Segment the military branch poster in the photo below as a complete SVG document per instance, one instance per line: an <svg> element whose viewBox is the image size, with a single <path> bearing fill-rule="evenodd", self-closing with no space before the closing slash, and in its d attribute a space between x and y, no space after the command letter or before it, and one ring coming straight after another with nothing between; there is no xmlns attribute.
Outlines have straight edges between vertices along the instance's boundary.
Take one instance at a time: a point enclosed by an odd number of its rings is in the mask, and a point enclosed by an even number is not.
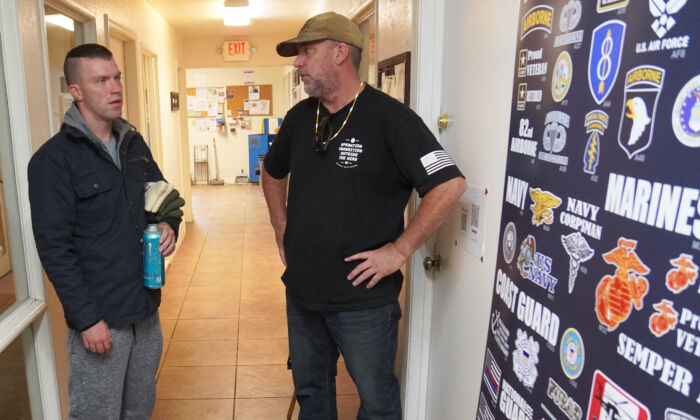
<svg viewBox="0 0 700 420"><path fill-rule="evenodd" d="M505 186L492 307L477 418L520 420L561 419L700 420L700 116L700 1L696 0L522 0L520 5Z"/></svg>

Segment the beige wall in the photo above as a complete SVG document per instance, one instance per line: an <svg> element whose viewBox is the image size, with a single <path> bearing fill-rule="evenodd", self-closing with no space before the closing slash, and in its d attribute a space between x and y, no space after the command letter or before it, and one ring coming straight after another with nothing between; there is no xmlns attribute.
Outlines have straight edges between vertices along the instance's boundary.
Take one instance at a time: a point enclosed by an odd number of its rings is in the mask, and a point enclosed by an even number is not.
<svg viewBox="0 0 700 420"><path fill-rule="evenodd" d="M145 0L72 0L71 4L76 4L83 10L78 14L90 13L94 14L98 42L105 44L104 22L103 15L107 15L122 27L135 35L136 55L140 62L142 47L158 55L160 121L162 137L162 159L159 163L167 179L181 188L184 180L182 166L180 139L179 113L170 111L170 91L178 91L177 69L180 58L181 38ZM30 123L30 131L32 146L35 150L49 138L51 133L48 90L46 85L48 64L44 54L44 34L40 18L44 11L39 8L40 1L17 0L22 42L23 58ZM67 397L68 364L65 346L66 328L61 306L51 286L47 286L54 350L63 418L67 418L69 407ZM138 78L142 77L142 63L138 63ZM56 0L51 2L66 6L66 2ZM137 111L130 109L131 114ZM138 127L142 132L144 127Z"/></svg>
<svg viewBox="0 0 700 420"><path fill-rule="evenodd" d="M378 19L376 42L376 46L377 62L398 54L411 50L412 34L412 0L375 0L375 8ZM365 2L362 0L336 0L329 4L327 10L332 10L346 16L350 16L358 12Z"/></svg>
<svg viewBox="0 0 700 420"><path fill-rule="evenodd" d="M411 50L412 32L412 5L410 0L377 0L378 19L377 36L377 60L378 62L404 52Z"/></svg>
<svg viewBox="0 0 700 420"><path fill-rule="evenodd" d="M207 37L185 36L183 42L181 67L185 68L267 66L277 66L292 65L294 58L284 58L277 55L275 48L276 44L284 40L296 36L296 31L285 35L233 37ZM411 0L376 0L376 7L378 19L377 36L377 60L380 61L395 55L411 50L412 5ZM220 51L216 51L227 41L248 41L256 50L248 62L224 62ZM347 16L351 16L358 12L366 2L365 0L334 0L325 2L318 12L333 11Z"/></svg>
<svg viewBox="0 0 700 420"><path fill-rule="evenodd" d="M236 174L242 170L249 176L248 134L261 134L261 122L263 118L284 117L287 110L285 106L285 95L283 89L283 78L287 68L283 66L274 66L270 67L212 68L187 69L187 87L194 87L195 75L207 75L207 87L224 87L228 85L244 85L244 70L254 70L255 85L264 85L271 84L273 92L272 103L273 116L251 116L252 122L252 130L244 130L237 126L235 134L228 132L228 123L226 132L199 132L194 129L195 118L188 118L188 132L191 154L193 146L200 145L209 145L209 178L215 178L215 161L212 138L216 138L220 173L221 178L227 183L234 183ZM194 163L191 156L189 164L191 174L194 174ZM186 96L182 96L181 103L183 110L186 105Z"/></svg>
<svg viewBox="0 0 700 420"><path fill-rule="evenodd" d="M275 48L277 43L296 36L296 33L292 33L287 36L255 36L235 37L195 37L185 38L183 44L182 67L187 68L237 67L266 66L280 66L291 65L294 59L281 57L277 54ZM251 47L256 49L256 53L251 53L249 61L239 61L225 62L220 50L224 43L230 41L248 41Z"/></svg>

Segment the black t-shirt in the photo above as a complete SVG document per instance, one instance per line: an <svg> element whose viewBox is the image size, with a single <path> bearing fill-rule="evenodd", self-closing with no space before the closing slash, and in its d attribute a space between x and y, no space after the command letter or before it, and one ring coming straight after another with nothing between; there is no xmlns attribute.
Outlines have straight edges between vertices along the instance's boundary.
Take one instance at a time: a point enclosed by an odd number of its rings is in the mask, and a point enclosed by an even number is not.
<svg viewBox="0 0 700 420"><path fill-rule="evenodd" d="M318 98L309 98L294 106L287 114L279 131L264 160L264 167L273 178L281 179L290 173L286 228L284 239L287 267L282 279L296 304L312 310L351 310L375 307L395 301L401 289L402 275L400 271L386 277L370 290L365 287L366 282L354 288L346 276L361 262L345 263L344 258L359 252L376 249L397 239L403 231L403 213L413 187L422 196L432 188L448 180L462 175L421 119L409 108L380 91L367 85L359 95L355 107L340 134L330 142L326 155L314 153L313 144ZM352 102L330 117L331 133L335 134L346 118ZM320 119L330 114L322 104Z"/></svg>

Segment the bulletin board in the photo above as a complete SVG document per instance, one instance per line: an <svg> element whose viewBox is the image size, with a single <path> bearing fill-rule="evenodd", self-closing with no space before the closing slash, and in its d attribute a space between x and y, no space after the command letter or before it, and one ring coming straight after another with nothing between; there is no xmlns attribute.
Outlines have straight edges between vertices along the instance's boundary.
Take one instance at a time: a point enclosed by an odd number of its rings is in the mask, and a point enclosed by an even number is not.
<svg viewBox="0 0 700 420"><path fill-rule="evenodd" d="M269 112L265 113L250 113L250 116L268 116L273 115L272 84L264 85L242 85L226 86L226 109L231 110L233 117L239 117L238 109L244 109L244 101L249 98L249 88L254 87L259 87L259 99L269 101ZM228 98L231 91L233 94L233 98Z"/></svg>
<svg viewBox="0 0 700 420"><path fill-rule="evenodd" d="M208 90L214 89L223 90L225 94L224 98L226 110L231 110L231 117L248 116L269 116L273 115L272 93L272 85L230 85L225 87L207 87ZM200 118L213 117L206 111L200 111L188 109L188 118ZM265 107L259 108L257 112L251 109L246 109L245 100L256 100L260 103L265 103ZM186 92L188 99L196 96L197 88L187 88ZM239 115L239 109L245 109L250 112ZM258 88L257 95L249 90L252 88ZM229 97L232 93L233 97Z"/></svg>

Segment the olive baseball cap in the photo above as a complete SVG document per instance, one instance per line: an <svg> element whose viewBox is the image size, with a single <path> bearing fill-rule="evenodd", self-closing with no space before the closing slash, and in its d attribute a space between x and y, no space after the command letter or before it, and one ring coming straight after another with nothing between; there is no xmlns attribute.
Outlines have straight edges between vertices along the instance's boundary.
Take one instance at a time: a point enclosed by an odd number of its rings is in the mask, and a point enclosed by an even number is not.
<svg viewBox="0 0 700 420"><path fill-rule="evenodd" d="M363 38L358 26L348 18L339 14L332 12L327 12L312 17L307 20L296 37L278 44L276 48L278 54L284 57L296 56L298 52L297 45L298 44L329 39L345 43L362 49Z"/></svg>

